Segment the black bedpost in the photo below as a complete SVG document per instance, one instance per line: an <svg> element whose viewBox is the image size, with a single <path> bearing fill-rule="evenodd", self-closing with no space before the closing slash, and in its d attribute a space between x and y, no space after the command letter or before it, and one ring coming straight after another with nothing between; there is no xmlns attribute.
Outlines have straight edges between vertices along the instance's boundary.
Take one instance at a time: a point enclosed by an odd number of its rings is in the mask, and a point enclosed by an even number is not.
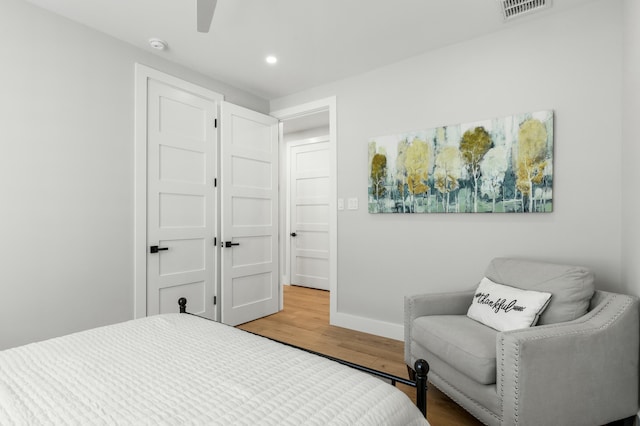
<svg viewBox="0 0 640 426"><path fill-rule="evenodd" d="M187 299L183 297L182 297L178 299L179 308L179 312L182 313L186 313L186 309Z"/></svg>
<svg viewBox="0 0 640 426"><path fill-rule="evenodd" d="M429 370L429 365L426 360L422 359L418 359L415 363L414 368L416 375L416 404L419 409L426 418L427 410L427 377Z"/></svg>

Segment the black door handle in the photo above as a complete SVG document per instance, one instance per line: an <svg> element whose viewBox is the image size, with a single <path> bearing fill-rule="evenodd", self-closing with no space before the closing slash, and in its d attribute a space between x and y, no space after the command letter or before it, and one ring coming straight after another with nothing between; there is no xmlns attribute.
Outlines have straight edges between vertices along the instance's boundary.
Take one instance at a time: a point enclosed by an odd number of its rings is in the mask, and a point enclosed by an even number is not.
<svg viewBox="0 0 640 426"><path fill-rule="evenodd" d="M169 249L170 248L166 247L150 246L150 253L156 253L160 251L164 251L169 250Z"/></svg>
<svg viewBox="0 0 640 426"><path fill-rule="evenodd" d="M233 246L238 246L241 244L237 243L233 243L230 241L228 241L224 243L224 247L229 248Z"/></svg>
<svg viewBox="0 0 640 426"><path fill-rule="evenodd" d="M296 237L298 235L296 234L298 233L294 232L290 234L292 238L293 237Z"/></svg>

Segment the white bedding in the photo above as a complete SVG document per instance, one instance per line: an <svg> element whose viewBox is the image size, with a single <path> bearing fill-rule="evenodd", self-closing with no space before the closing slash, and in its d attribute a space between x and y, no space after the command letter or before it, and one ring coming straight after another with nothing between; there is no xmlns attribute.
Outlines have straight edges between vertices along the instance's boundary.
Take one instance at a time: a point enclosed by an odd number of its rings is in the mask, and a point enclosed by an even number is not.
<svg viewBox="0 0 640 426"><path fill-rule="evenodd" d="M227 326L184 314L168 314L117 324L0 352L0 425L81 425L98 424L173 425L230 424L255 425L261 424L282 425L427 425L419 411L401 391L373 377L330 361Z"/></svg>

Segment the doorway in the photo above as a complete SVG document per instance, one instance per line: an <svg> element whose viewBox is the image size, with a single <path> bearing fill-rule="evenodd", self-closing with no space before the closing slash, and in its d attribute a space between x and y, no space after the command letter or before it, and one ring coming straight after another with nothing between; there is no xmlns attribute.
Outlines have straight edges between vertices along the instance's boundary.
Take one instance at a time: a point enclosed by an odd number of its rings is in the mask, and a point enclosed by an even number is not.
<svg viewBox="0 0 640 426"><path fill-rule="evenodd" d="M282 283L329 290L330 323L337 309L337 209L336 106L335 96L290 108L272 111L271 115L281 120L281 172L280 176L281 188L281 232L281 257ZM304 193L303 197L295 196L301 189ZM296 182L302 185L293 187Z"/></svg>

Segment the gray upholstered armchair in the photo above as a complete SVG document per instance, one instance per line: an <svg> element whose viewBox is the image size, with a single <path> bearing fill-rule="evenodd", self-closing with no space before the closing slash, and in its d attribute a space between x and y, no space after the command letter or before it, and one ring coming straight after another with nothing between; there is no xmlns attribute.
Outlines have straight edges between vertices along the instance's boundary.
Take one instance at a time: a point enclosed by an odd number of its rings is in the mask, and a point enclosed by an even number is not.
<svg viewBox="0 0 640 426"><path fill-rule="evenodd" d="M409 367L419 358L425 358L430 364L429 381L484 423L491 425L598 425L635 416L639 407L639 305L636 297L594 290L593 275L585 268L513 259L493 259L485 275L494 282L524 289L552 292L551 301L534 327L502 332L497 331L469 318L466 314L475 292L418 295L405 298L405 362Z"/></svg>

